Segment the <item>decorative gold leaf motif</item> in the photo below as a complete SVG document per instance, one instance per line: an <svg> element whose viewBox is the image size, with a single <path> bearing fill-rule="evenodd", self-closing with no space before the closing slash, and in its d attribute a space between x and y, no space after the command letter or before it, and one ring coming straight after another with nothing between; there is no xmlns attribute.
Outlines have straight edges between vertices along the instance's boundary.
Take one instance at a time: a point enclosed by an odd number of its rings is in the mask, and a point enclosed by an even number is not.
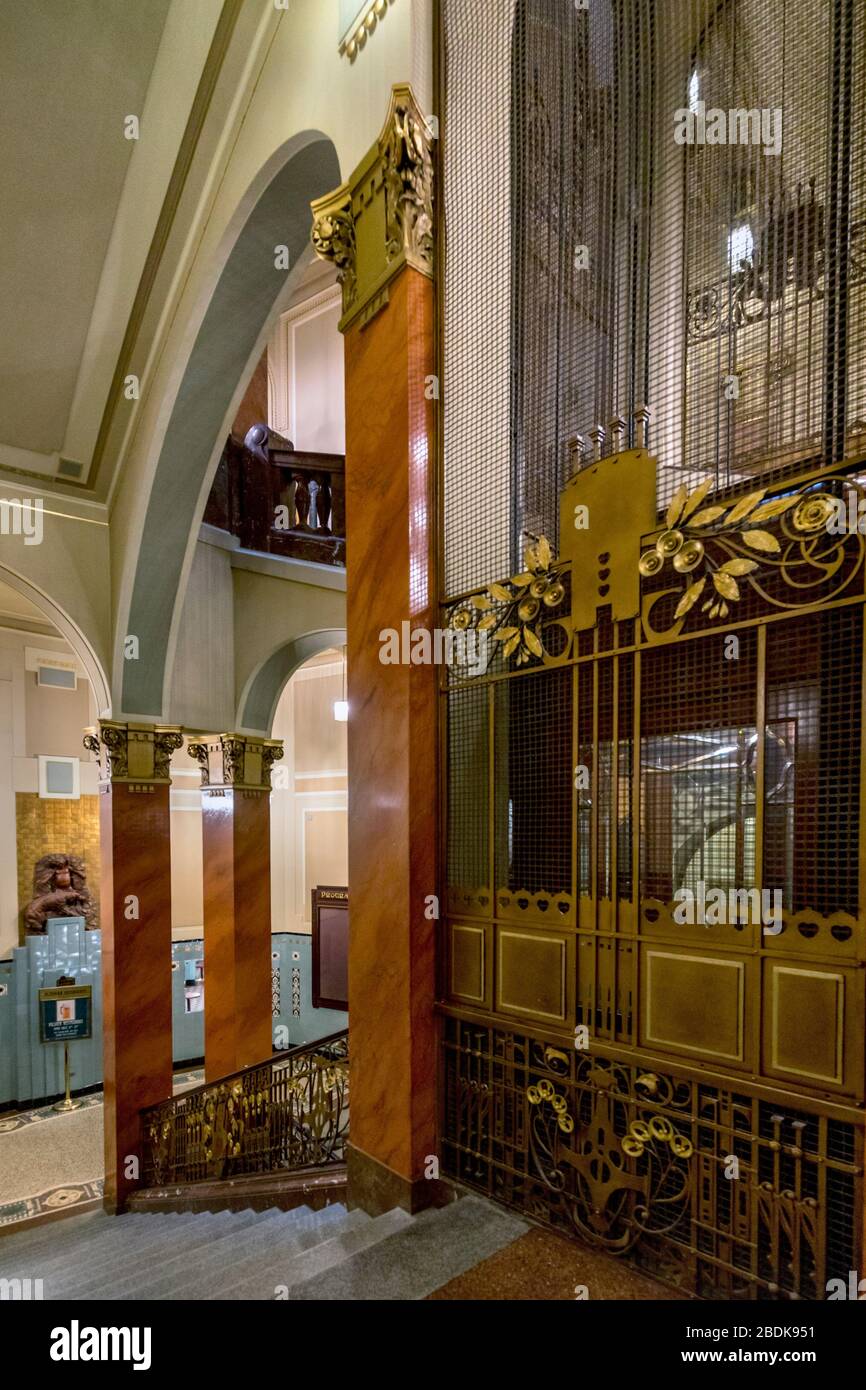
<svg viewBox="0 0 866 1390"><path fill-rule="evenodd" d="M471 602L475 607L482 611L486 610L490 608L490 601L486 595L478 594L472 597Z"/></svg>
<svg viewBox="0 0 866 1390"><path fill-rule="evenodd" d="M680 517L689 495L687 485L681 484L674 495L669 506L665 521L666 528L671 529Z"/></svg>
<svg viewBox="0 0 866 1390"><path fill-rule="evenodd" d="M734 558L724 563L720 568L722 573L739 576L747 574L758 568L757 562L746 558Z"/></svg>
<svg viewBox="0 0 866 1390"><path fill-rule="evenodd" d="M796 494L785 497L775 499L760 506L751 517L752 522L763 522L780 515L785 511L789 509L792 504L798 500Z"/></svg>
<svg viewBox="0 0 866 1390"><path fill-rule="evenodd" d="M749 530L742 533L742 539L750 548L769 553L777 553L781 549L778 539L769 532L762 530Z"/></svg>
<svg viewBox="0 0 866 1390"><path fill-rule="evenodd" d="M497 622L497 617L495 613L488 613L477 623L477 631L488 631L495 627Z"/></svg>
<svg viewBox="0 0 866 1390"><path fill-rule="evenodd" d="M725 506L713 506L704 509L692 518L691 525L695 527L702 527L710 524L723 514L725 510Z"/></svg>
<svg viewBox="0 0 866 1390"><path fill-rule="evenodd" d="M521 588L526 586L532 582L533 576L531 573L522 573L512 577L510 582L516 587Z"/></svg>
<svg viewBox="0 0 866 1390"><path fill-rule="evenodd" d="M528 627L524 630L524 640L527 647L533 655L539 658L543 656L543 651L542 644L536 632L532 629Z"/></svg>
<svg viewBox="0 0 866 1390"><path fill-rule="evenodd" d="M524 562L529 571L548 570L551 560L551 550L549 542L546 537L542 536L535 540L531 540L526 546L524 556Z"/></svg>
<svg viewBox="0 0 866 1390"><path fill-rule="evenodd" d="M494 583L489 586L489 594L492 599L499 602L509 602L512 596L509 591L504 585L498 583Z"/></svg>
<svg viewBox="0 0 866 1390"><path fill-rule="evenodd" d="M742 498L736 503L726 518L726 525L731 525L744 518L753 510L764 497L767 489L761 489Z"/></svg>
<svg viewBox="0 0 866 1390"><path fill-rule="evenodd" d="M519 633L510 637L502 649L504 658L511 656L518 646L520 641Z"/></svg>
<svg viewBox="0 0 866 1390"><path fill-rule="evenodd" d="M515 626L507 626L499 629L495 636L494 640L503 642L514 636L519 636L519 629Z"/></svg>
<svg viewBox="0 0 866 1390"><path fill-rule="evenodd" d="M684 523L698 508L713 485L715 480L711 475L703 481L690 495L679 518L680 524Z"/></svg>
<svg viewBox="0 0 866 1390"><path fill-rule="evenodd" d="M695 604L703 591L705 584L705 575L687 588L680 600L674 614L674 620L677 620L685 615Z"/></svg>
<svg viewBox="0 0 866 1390"><path fill-rule="evenodd" d="M718 593L724 597L733 600L738 600L740 596L739 588L735 578L731 574L718 571L712 575L714 585Z"/></svg>

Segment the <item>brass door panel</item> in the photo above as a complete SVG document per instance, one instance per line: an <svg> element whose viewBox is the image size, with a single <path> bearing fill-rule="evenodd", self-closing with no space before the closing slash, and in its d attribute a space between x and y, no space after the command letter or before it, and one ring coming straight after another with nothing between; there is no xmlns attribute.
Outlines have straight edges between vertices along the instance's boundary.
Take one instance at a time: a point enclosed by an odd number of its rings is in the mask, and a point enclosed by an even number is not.
<svg viewBox="0 0 866 1390"><path fill-rule="evenodd" d="M642 978L640 1044L660 1051L693 1056L703 1061L734 1068L751 1068L753 1051L749 1024L752 999L747 983L756 963L746 959L694 952L673 951L653 946L643 946L641 960Z"/></svg>
<svg viewBox="0 0 866 1390"><path fill-rule="evenodd" d="M489 928L486 924L474 923L448 923L447 975L448 997L465 1004L486 1007L490 1007L489 988Z"/></svg>
<svg viewBox="0 0 866 1390"><path fill-rule="evenodd" d="M574 958L573 938L529 929L523 930L508 925L496 925L496 1010L547 1023L567 1023L573 1011L573 994Z"/></svg>
<svg viewBox="0 0 866 1390"><path fill-rule="evenodd" d="M773 960L764 960L763 1019L763 1072L794 1084L828 1092L842 1092L862 1098L864 1082L864 1053L862 1027L864 1003L863 970L828 966L803 960Z"/></svg>

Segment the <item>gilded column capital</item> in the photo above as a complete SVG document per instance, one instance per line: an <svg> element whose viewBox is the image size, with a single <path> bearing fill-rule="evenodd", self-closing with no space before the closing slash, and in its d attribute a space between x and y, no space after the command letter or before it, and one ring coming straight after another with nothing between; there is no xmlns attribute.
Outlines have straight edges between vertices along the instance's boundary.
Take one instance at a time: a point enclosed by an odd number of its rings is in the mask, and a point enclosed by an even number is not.
<svg viewBox="0 0 866 1390"><path fill-rule="evenodd" d="M332 261L337 271L337 279L343 290L343 309L346 314L354 303L357 289L355 228L351 205L351 194L347 184L343 184L337 190L312 204L314 216L312 235L312 242L317 255L322 259Z"/></svg>
<svg viewBox="0 0 866 1390"><path fill-rule="evenodd" d="M434 265L433 218L433 179L432 136L426 118L420 110L408 84L393 87L389 113L378 143L384 174L386 223L386 257L390 263L400 258L432 278Z"/></svg>
<svg viewBox="0 0 866 1390"><path fill-rule="evenodd" d="M230 732L209 736L188 745L188 754L200 765L202 789L265 792L270 791L272 764L283 756L283 743L279 741Z"/></svg>
<svg viewBox="0 0 866 1390"><path fill-rule="evenodd" d="M311 203L313 215L312 241L318 256L334 263L343 292L343 311L340 327L343 332L360 320L362 326L387 304L389 283L406 264L431 278L434 271L434 252L432 131L408 83L393 86L387 117L380 136L347 180L337 189Z"/></svg>
<svg viewBox="0 0 866 1390"><path fill-rule="evenodd" d="M107 783L166 784L170 782L170 763L173 752L183 744L183 734L179 726L158 725L102 720L97 725L85 730L83 742L86 749L96 756L100 764L100 780Z"/></svg>

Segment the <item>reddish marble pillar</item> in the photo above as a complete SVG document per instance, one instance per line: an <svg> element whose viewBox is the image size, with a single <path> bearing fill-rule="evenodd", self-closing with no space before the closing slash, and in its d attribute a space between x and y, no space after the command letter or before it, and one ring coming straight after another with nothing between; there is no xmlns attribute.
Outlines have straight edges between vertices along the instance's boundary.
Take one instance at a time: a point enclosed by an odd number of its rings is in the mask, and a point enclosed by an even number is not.
<svg viewBox="0 0 866 1390"><path fill-rule="evenodd" d="M202 769L204 920L205 1072L209 1082L271 1057L272 1053L270 801L270 769L274 759L282 755L282 744L230 733L188 747Z"/></svg>
<svg viewBox="0 0 866 1390"><path fill-rule="evenodd" d="M411 1210L439 1198L439 1184L428 1180L436 1150L436 1046L433 917L424 911L428 899L437 894L437 668L430 664L384 664L380 659L384 630L432 629L436 621L434 408L433 175L430 129L407 84L393 87L389 111L378 140L341 188L313 203L313 243L319 255L335 264L344 297L340 327L345 335L349 850L349 1046L351 1071L349 1201L375 1213L399 1204Z"/></svg>
<svg viewBox="0 0 866 1390"><path fill-rule="evenodd" d="M371 1210L385 1210L396 1203L413 1210L434 1197L434 1186L423 1179L426 1156L435 1153L434 922L424 915L425 897L437 892L437 672L431 665L382 665L380 633L408 619L413 629L434 625L432 417L424 380L432 370L432 284L427 277L407 266L390 286L388 305L365 327L352 327L346 335L346 494L348 550L347 572L349 859L350 919L349 978L351 1084L350 1201Z"/></svg>
<svg viewBox="0 0 866 1390"><path fill-rule="evenodd" d="M170 757L183 741L177 728L104 721L86 735L85 745L102 759L100 789L102 977L103 981L105 1208L113 1213L122 1210L129 1193L138 1185L141 1167L140 1110L169 1098L172 1092L171 898L169 811Z"/></svg>

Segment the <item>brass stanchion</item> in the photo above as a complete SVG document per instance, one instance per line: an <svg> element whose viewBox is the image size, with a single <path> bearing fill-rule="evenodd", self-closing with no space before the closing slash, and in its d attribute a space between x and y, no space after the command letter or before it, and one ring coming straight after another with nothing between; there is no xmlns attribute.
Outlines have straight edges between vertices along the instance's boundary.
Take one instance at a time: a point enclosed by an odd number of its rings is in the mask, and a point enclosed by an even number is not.
<svg viewBox="0 0 866 1390"><path fill-rule="evenodd" d="M64 1066L65 1088L65 1099L56 1103L52 1108L59 1112L65 1112L77 1109L81 1103L79 1100L72 1100L70 1093L70 1071L69 1048L68 1042L64 1042Z"/></svg>

